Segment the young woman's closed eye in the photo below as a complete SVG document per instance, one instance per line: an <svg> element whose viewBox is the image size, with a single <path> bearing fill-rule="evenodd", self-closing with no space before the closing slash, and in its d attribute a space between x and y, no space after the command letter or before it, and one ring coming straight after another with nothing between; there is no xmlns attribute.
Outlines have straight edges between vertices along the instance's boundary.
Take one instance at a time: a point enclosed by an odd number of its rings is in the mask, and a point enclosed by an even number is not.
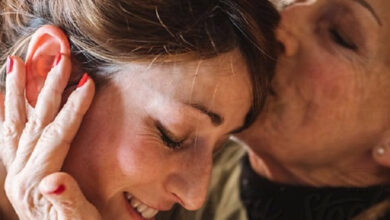
<svg viewBox="0 0 390 220"><path fill-rule="evenodd" d="M185 142L187 138L186 137L182 138L180 138L174 135L173 132L172 132L164 126L163 125L161 122L157 121L155 126L160 134L161 139L164 144L169 148L175 151L181 150L184 146L184 142Z"/></svg>

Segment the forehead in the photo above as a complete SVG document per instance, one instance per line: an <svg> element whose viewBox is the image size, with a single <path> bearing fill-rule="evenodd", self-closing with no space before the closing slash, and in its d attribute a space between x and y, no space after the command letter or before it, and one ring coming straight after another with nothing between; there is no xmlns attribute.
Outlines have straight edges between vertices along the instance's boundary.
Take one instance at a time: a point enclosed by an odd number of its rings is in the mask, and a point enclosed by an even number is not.
<svg viewBox="0 0 390 220"><path fill-rule="evenodd" d="M360 5L371 13L373 14L373 15L382 26L388 26L389 24L389 15L388 11L390 8L390 1L386 0L343 0L341 1L350 2L354 2Z"/></svg>
<svg viewBox="0 0 390 220"><path fill-rule="evenodd" d="M381 22L385 23L389 23L388 19L388 9L390 9L390 1L386 0L306 0L306 2L308 2L316 4L317 6L321 6L325 4L340 3L354 3L358 4L367 10L374 14L374 16L377 16L380 21Z"/></svg>
<svg viewBox="0 0 390 220"><path fill-rule="evenodd" d="M306 12L302 14L308 13L312 19L308 19L306 22L308 24L314 21L315 23L315 18L320 15L322 11L328 10L330 6L340 6L344 5L354 6L353 9L354 15L361 20L372 19L372 27L368 27L361 31L365 33L364 35L370 38L371 42L374 38L375 44L380 47L376 53L376 58L377 62L383 62L383 57L387 57L390 53L390 13L388 13L390 9L390 0L305 0L303 1L295 0L295 4L298 5L304 2L306 6L301 8ZM296 13L300 13L303 11L296 11ZM385 63L389 63L386 60ZM366 22L371 24L370 22Z"/></svg>
<svg viewBox="0 0 390 220"><path fill-rule="evenodd" d="M246 63L239 50L234 50L209 59L201 60L195 60L178 62L162 63L136 64L134 63L126 65L118 76L115 76L117 82L126 83L128 88L133 90L137 90L137 93L143 92L154 96L159 96L164 99L178 101L186 103L195 102L201 103L211 108L213 105L219 108L237 105L241 105L243 109L248 110L251 102L251 83Z"/></svg>

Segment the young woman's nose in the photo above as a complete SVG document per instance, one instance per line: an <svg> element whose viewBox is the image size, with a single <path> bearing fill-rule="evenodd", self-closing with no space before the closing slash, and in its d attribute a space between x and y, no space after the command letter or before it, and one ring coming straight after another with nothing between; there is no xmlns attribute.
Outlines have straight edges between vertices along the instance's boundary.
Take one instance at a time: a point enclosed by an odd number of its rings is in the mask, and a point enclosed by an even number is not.
<svg viewBox="0 0 390 220"><path fill-rule="evenodd" d="M181 167L182 172L174 174L170 176L168 181L167 190L175 197L177 202L181 204L185 209L191 210L195 210L201 208L206 198L208 190L211 175L212 163L212 157L210 154L209 158L202 158L195 156L191 159L183 163Z"/></svg>

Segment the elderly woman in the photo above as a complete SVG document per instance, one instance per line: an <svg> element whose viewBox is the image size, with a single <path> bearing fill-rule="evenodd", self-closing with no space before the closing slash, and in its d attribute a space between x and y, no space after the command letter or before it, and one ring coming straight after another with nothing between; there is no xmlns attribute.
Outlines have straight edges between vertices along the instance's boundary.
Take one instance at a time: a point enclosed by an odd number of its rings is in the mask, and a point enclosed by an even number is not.
<svg viewBox="0 0 390 220"><path fill-rule="evenodd" d="M197 209L203 204L208 187L213 153L229 135L250 125L263 105L268 83L274 66L272 58L274 42L272 29L278 21L278 15L267 1L248 0L94 0L73 1L69 0L8 0L0 2L1 16L1 53L7 61L3 67L5 92L4 111L1 118L2 130L0 186L6 192L0 191L0 219L138 219L152 219L159 211L170 209L176 202L187 209Z"/></svg>
<svg viewBox="0 0 390 220"><path fill-rule="evenodd" d="M250 130L241 136L251 148L249 160L254 172L262 177L256 180L249 169L242 175L242 198L248 209L249 216L253 219L270 219L265 209L258 209L272 199L274 200L267 211L279 209L278 219L291 219L291 215L298 219L351 219L370 207L383 201L390 193L387 186L390 182L389 168L390 162L389 150L390 130L390 78L387 58L390 51L387 41L390 28L388 13L390 2L378 0L318 0L311 4L299 4L286 8L282 13L282 21L277 32L278 37L283 46L283 52L279 57L276 74L272 84L273 93L267 101L265 111ZM251 192L260 190L256 195Z"/></svg>
<svg viewBox="0 0 390 220"><path fill-rule="evenodd" d="M249 147L249 157L244 157L240 180L233 160L223 159L230 167L223 170L222 166L216 169L217 175L223 176L215 185L214 191L224 194L211 196L208 202L219 216L230 212L231 219L286 220L311 220L390 219L390 216L385 217L385 210L389 208L389 203L386 199L390 194L390 111L389 37L390 31L390 2L386 0L318 0L291 5L282 11L282 20L277 35L282 47L272 85L273 94L267 99L265 110L252 127L239 136ZM243 203L227 202L227 198L238 198L238 189ZM223 213L217 203L231 208ZM232 176L220 175L229 171ZM217 189L218 184L226 188ZM203 213L213 213L206 209ZM235 186L239 181L240 187Z"/></svg>

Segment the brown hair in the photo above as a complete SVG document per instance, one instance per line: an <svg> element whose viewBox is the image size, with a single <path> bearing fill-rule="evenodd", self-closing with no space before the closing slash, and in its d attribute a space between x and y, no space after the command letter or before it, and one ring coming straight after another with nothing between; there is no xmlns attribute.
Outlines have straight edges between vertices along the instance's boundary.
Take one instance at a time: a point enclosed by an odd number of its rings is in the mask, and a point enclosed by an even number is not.
<svg viewBox="0 0 390 220"><path fill-rule="evenodd" d="M263 107L274 68L274 54L275 42L273 31L279 20L279 15L268 0L77 0L0 0L1 15L0 20L0 51L2 55L0 62L4 63L8 55L25 56L28 43L33 32L42 25L52 24L61 28L68 36L74 61L80 65L82 72L96 73L107 72L107 67L137 60L160 60L168 63L171 57L182 57L186 59L205 59L238 48L246 59L252 80L253 102L251 113L247 118L248 125ZM4 90L5 64L1 70L3 80L1 86Z"/></svg>

